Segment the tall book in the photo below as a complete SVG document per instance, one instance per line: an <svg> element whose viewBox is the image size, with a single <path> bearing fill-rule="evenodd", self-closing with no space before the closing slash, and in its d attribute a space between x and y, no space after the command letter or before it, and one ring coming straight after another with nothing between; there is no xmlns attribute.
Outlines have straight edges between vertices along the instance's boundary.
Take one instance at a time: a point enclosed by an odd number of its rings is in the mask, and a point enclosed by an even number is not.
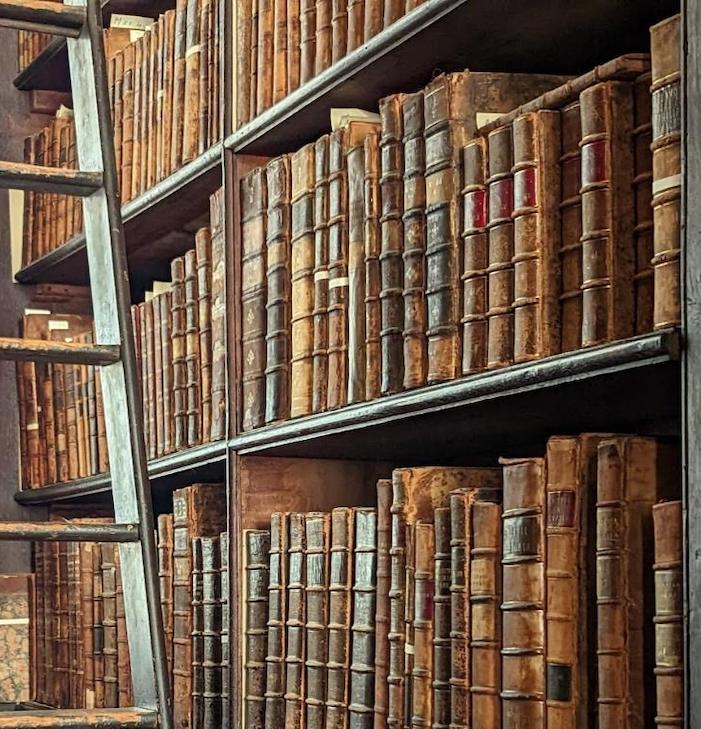
<svg viewBox="0 0 701 729"><path fill-rule="evenodd" d="M193 537L191 541L191 619L192 623L191 638L191 680L190 703L191 729L203 729L203 689L204 679L203 656L203 583L202 578L203 570L202 537Z"/></svg>
<svg viewBox="0 0 701 729"><path fill-rule="evenodd" d="M172 292L168 291L157 297L160 308L160 341L162 389L162 406L163 432L162 453L167 454L174 450L174 438L175 432L174 425L173 366L172 343Z"/></svg>
<svg viewBox="0 0 701 729"><path fill-rule="evenodd" d="M272 103L278 102L288 94L288 63L289 59L288 46L288 0L272 0L272 12L274 17L273 26L273 62L271 71L272 77Z"/></svg>
<svg viewBox="0 0 701 729"><path fill-rule="evenodd" d="M290 265L291 287L291 326L290 413L291 417L310 414L312 410L313 387L314 310L315 222L315 147L310 143L291 156L291 239Z"/></svg>
<svg viewBox="0 0 701 729"><path fill-rule="evenodd" d="M307 578L306 587L306 639L305 662L305 726L309 729L323 729L324 723L326 692L326 667L328 656L328 623L330 514L308 512L305 516L305 570Z"/></svg>
<svg viewBox="0 0 701 729"><path fill-rule="evenodd" d="M119 707L118 662L117 629L117 589L116 544L101 544L101 550L102 592L101 590L102 608L103 644L102 653L104 664L103 668L104 700L104 707ZM61 628L60 633L64 632Z"/></svg>
<svg viewBox="0 0 701 729"><path fill-rule="evenodd" d="M175 11L174 46L173 75L172 120L172 132L170 152L170 165L172 170L178 169L182 165L183 155L183 137L185 113L186 81L187 24L188 14L188 0L176 0ZM142 77L142 94L146 92L146 80Z"/></svg>
<svg viewBox="0 0 701 729"><path fill-rule="evenodd" d="M155 436L154 440L155 456L160 458L164 453L165 428L164 407L163 372L162 343L162 330L160 296L155 296L151 300L153 335L153 366L152 371L154 383L153 388L154 399L152 406L155 418ZM168 312L168 319L171 313Z"/></svg>
<svg viewBox="0 0 701 729"><path fill-rule="evenodd" d="M366 0L349 0L347 8L347 53L350 53L363 43L365 7Z"/></svg>
<svg viewBox="0 0 701 729"><path fill-rule="evenodd" d="M391 572L390 562L392 483L390 479L380 479L377 483L377 559L376 582L375 643L375 685L373 729L382 729L387 726L388 692L387 678L389 663L389 645L388 638L390 619L390 599L389 595Z"/></svg>
<svg viewBox="0 0 701 729"><path fill-rule="evenodd" d="M315 14L316 28L314 70L316 76L331 64L332 56L332 0L316 0Z"/></svg>
<svg viewBox="0 0 701 729"><path fill-rule="evenodd" d="M246 560L245 565L246 594L245 601L245 652L244 656L245 678L244 726L250 729L259 729L265 725L266 652L268 631L267 624L267 613L270 566L270 532L263 530L245 530L244 535Z"/></svg>
<svg viewBox="0 0 701 729"><path fill-rule="evenodd" d="M431 727L433 722L433 709L431 679L434 674L433 657L433 642L434 628L433 619L435 587L433 582L435 541L434 524L418 521L412 527L414 542L414 601L413 628L414 642L413 649L414 657L411 680L412 684L412 699L411 726L417 729L424 727Z"/></svg>
<svg viewBox="0 0 701 729"><path fill-rule="evenodd" d="M239 0L236 4L236 35L238 47L244 50L238 55L236 69L236 113L235 120L237 129L250 120L250 98L256 94L255 71L255 63L252 68L250 49L254 48L252 18L253 6L257 0Z"/></svg>
<svg viewBox="0 0 701 729"><path fill-rule="evenodd" d="M633 158L632 154L633 124L633 101L632 86L626 82L610 81L591 86L580 94L580 106L582 133L581 147L582 193L582 280L583 302L582 346L589 346L630 336L633 332Z"/></svg>
<svg viewBox="0 0 701 729"><path fill-rule="evenodd" d="M185 323L185 353L187 445L191 447L199 444L202 424L202 400L201 359L199 321L199 291L197 271L197 249L191 249L184 256Z"/></svg>
<svg viewBox="0 0 701 729"><path fill-rule="evenodd" d="M172 293L171 304L171 340L173 383L174 446L177 451L187 446L187 368L186 355L185 268L185 262L183 257L174 258L171 264Z"/></svg>
<svg viewBox="0 0 701 729"><path fill-rule="evenodd" d="M241 291L242 313L242 430L249 430L263 425L265 417L266 309L266 223L267 191L265 170L260 168L253 171L243 179L241 185L242 235Z"/></svg>
<svg viewBox="0 0 701 729"><path fill-rule="evenodd" d="M160 595L163 619L164 635L169 674L172 674L173 644L173 514L160 514L157 521Z"/></svg>
<svg viewBox="0 0 701 729"><path fill-rule="evenodd" d="M288 57L287 70L287 94L298 88L300 80L301 67L301 37L300 0L287 0L287 53Z"/></svg>
<svg viewBox="0 0 701 729"><path fill-rule="evenodd" d="M117 663L118 685L118 706L123 707L133 706L129 645L127 632L123 585L121 572L120 553L118 547L115 547L115 559L117 567L116 574L116 616L117 638Z"/></svg>
<svg viewBox="0 0 701 729"><path fill-rule="evenodd" d="M188 0L187 4L185 38L185 70L183 122L182 157L183 163L191 161L197 156L200 107L201 103L199 81L202 70L202 45L200 41L200 15L199 8L203 0ZM153 77L150 83L154 84Z"/></svg>
<svg viewBox="0 0 701 729"><path fill-rule="evenodd" d="M274 5L273 0L257 0L257 58L256 81L256 113L259 114L271 105L273 97L273 65L275 57L274 50Z"/></svg>
<svg viewBox="0 0 701 729"><path fill-rule="evenodd" d="M251 17L251 24L250 61L249 65L250 69L251 82L249 98L249 108L247 114L249 121L254 118L257 112L258 92L258 75L259 33L259 17L261 6L263 0L252 0ZM240 46L244 49L248 46Z"/></svg>
<svg viewBox="0 0 701 729"><path fill-rule="evenodd" d="M653 506L654 544L655 615L654 620L655 642L656 712L655 725L664 729L682 725L684 710L683 639L682 524L682 503L678 501L666 501Z"/></svg>
<svg viewBox="0 0 701 729"><path fill-rule="evenodd" d="M198 324L199 334L200 377L200 405L201 411L198 443L209 441L212 419L212 267L212 241L210 228L204 227L198 230L195 238L196 252Z"/></svg>
<svg viewBox="0 0 701 729"><path fill-rule="evenodd" d="M300 4L300 82L303 84L310 80L315 74L316 40L316 0L302 0Z"/></svg>
<svg viewBox="0 0 701 729"><path fill-rule="evenodd" d="M347 54L348 13L348 3L344 0L329 0L331 8L331 63L336 63Z"/></svg>
<svg viewBox="0 0 701 729"><path fill-rule="evenodd" d="M288 418L290 413L290 265L290 158L286 155L273 159L266 167L267 191L267 222L266 241L267 261L266 276L267 280L266 325L265 410L265 422L269 423Z"/></svg>
<svg viewBox="0 0 701 729"><path fill-rule="evenodd" d="M80 628L82 632L82 648L84 659L84 672L83 695L80 699L82 705L86 708L95 708L95 681L93 656L94 652L94 629L95 617L93 609L93 545L89 542L82 542L80 546L79 566L80 576ZM45 600L45 595L39 596L39 591L36 592L37 600ZM37 662L37 667L42 664L40 658ZM37 572L37 581L40 573ZM36 611L40 614L38 606Z"/></svg>
<svg viewBox="0 0 701 729"><path fill-rule="evenodd" d="M211 252L211 322L212 344L211 407L211 429L209 435L211 441L222 440L226 435L226 371L227 365L226 342L226 274L224 215L224 197L223 188L219 188L210 198Z"/></svg>
<svg viewBox="0 0 701 729"><path fill-rule="evenodd" d="M102 597L101 545L92 544L93 558L92 562L93 566L93 663L95 690L95 708L105 707L104 692L105 692L104 679L104 628L103 621L104 607Z"/></svg>
<svg viewBox="0 0 701 729"><path fill-rule="evenodd" d="M434 510L434 521L433 525L434 537L433 592L433 639L432 726L438 729L449 729L451 717L450 686L451 666L451 507L440 507Z"/></svg>
<svg viewBox="0 0 701 729"><path fill-rule="evenodd" d="M652 263L654 275L654 327L659 328L679 324L681 317L679 264L681 243L680 233L681 165L681 26L680 15L676 15L651 27L652 95L652 145L654 249Z"/></svg>
<svg viewBox="0 0 701 729"><path fill-rule="evenodd" d="M221 593L220 545L218 535L201 538L202 554L202 685L202 726L206 729L220 729L223 720L222 703L222 647L221 636L222 626Z"/></svg>
<svg viewBox="0 0 701 729"><path fill-rule="evenodd" d="M381 320L381 305L380 301L381 283L381 266L380 261L381 243L380 210L381 206L379 177L380 161L379 134L375 131L364 139L364 184L365 300L365 399L370 400L380 396L381 368L381 347L380 342Z"/></svg>
<svg viewBox="0 0 701 729"><path fill-rule="evenodd" d="M221 654L222 688L222 729L229 729L231 708L229 696L230 668L230 654L229 623L230 619L229 598L230 583L229 576L229 545L228 532L222 532L219 537L220 543L220 565L221 573L220 577L221 589L222 616L221 643L222 650Z"/></svg>
<svg viewBox="0 0 701 729"><path fill-rule="evenodd" d="M546 691L545 668L545 613L546 607L544 506L545 500L546 462L541 458L499 459L503 467L503 546L502 567L503 575L502 630L502 726L508 729L525 726L545 726L545 705Z"/></svg>

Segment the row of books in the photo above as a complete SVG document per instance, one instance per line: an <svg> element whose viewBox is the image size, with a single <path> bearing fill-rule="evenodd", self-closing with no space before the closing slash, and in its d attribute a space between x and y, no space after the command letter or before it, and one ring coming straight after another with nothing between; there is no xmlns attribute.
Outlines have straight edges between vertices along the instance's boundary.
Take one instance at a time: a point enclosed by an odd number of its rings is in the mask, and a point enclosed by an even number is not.
<svg viewBox="0 0 701 729"><path fill-rule="evenodd" d="M136 198L155 184L195 158L221 139L219 38L220 0L181 0L175 9L167 12L146 28L142 36L114 53L109 62L109 92L113 116L116 159L122 203ZM28 193L26 197L23 236L23 265L27 264L54 249L82 230L81 205L79 200L54 194ZM60 109L56 118L41 132L25 140L24 162L46 166L76 168L77 162L74 123L70 110Z"/></svg>
<svg viewBox="0 0 701 729"><path fill-rule="evenodd" d="M211 226L196 231L196 247L172 262L173 279L168 289L132 307L132 319L142 386L144 429L148 457L152 459L206 442L222 440L226 434L225 275L222 194L221 189L211 197ZM33 488L106 472L109 466L99 368L86 365L64 365L23 362L17 364L17 378L20 443L23 488ZM60 314L44 310L29 310L23 317L23 336L34 339L91 343L94 323L90 315Z"/></svg>
<svg viewBox="0 0 701 729"><path fill-rule="evenodd" d="M299 0L295 2L264 0L236 0L237 22L236 85L237 126L243 125L327 68L361 46L379 32L421 4L422 0L334 0Z"/></svg>
<svg viewBox="0 0 701 729"><path fill-rule="evenodd" d="M158 516L159 575L166 642L176 726L186 729L211 729L222 726L228 714L228 537L226 530L225 492L222 484L195 484L173 492L173 513ZM59 708L96 708L134 705L118 545L85 543L47 543L35 546L36 599L33 623L35 700Z"/></svg>
<svg viewBox="0 0 701 729"><path fill-rule="evenodd" d="M438 76L422 92L390 96L380 101L380 124L356 120L294 153L276 158L245 176L241 184L243 430L408 389L679 324L679 16L653 27L652 79L646 56L622 57L556 87L562 77L464 72ZM480 127L480 114L509 112Z"/></svg>
<svg viewBox="0 0 701 729"><path fill-rule="evenodd" d="M242 725L248 729L370 727L560 727L587 726L594 715L600 728L632 727L676 725L683 717L681 546L681 503L664 499L678 495L679 454L677 448L644 437L588 434L550 438L545 457L501 458L499 468L402 468L377 484L377 508L336 508L330 513L273 513L269 527L245 531L246 595ZM657 680L657 692L646 693L646 680Z"/></svg>

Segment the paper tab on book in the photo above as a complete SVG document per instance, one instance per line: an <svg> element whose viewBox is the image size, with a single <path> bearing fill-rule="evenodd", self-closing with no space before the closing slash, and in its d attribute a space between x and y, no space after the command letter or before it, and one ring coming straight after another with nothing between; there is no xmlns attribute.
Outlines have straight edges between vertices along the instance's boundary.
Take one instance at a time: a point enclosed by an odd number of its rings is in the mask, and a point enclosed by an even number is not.
<svg viewBox="0 0 701 729"><path fill-rule="evenodd" d="M498 119L504 115L503 113L485 112L476 112L475 119L476 117L476 126L478 129Z"/></svg>
<svg viewBox="0 0 701 729"><path fill-rule="evenodd" d="M50 320L48 323L48 331L64 331L69 329L69 322L65 320Z"/></svg>
<svg viewBox="0 0 701 729"><path fill-rule="evenodd" d="M112 14L110 22L110 28L121 28L129 30L136 30L143 31L154 22L151 17L147 17L124 14Z"/></svg>
<svg viewBox="0 0 701 729"><path fill-rule="evenodd" d="M381 122L379 114L355 108L331 108L330 113L332 131L343 128L353 121L363 121L377 123Z"/></svg>
<svg viewBox="0 0 701 729"><path fill-rule="evenodd" d="M72 119L74 115L73 110L61 104L57 110L55 115L57 119Z"/></svg>
<svg viewBox="0 0 701 729"><path fill-rule="evenodd" d="M23 313L28 316L31 315L51 315L52 312L49 310L43 309L25 308Z"/></svg>

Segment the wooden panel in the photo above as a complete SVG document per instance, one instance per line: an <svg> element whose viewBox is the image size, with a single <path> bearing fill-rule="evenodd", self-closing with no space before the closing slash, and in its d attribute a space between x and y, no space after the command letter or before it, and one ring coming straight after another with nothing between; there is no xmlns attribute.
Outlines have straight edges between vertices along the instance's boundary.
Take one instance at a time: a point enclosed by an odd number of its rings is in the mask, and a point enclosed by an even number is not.
<svg viewBox="0 0 701 729"><path fill-rule="evenodd" d="M139 530L137 525L131 524L116 524L94 525L71 522L64 523L58 522L0 522L0 540L7 541L62 541L69 542L86 541L123 543L139 541Z"/></svg>
<svg viewBox="0 0 701 729"><path fill-rule="evenodd" d="M157 713L134 708L124 708L122 709L104 709L84 710L80 709L35 711L14 711L0 712L0 729L135 729L155 729L158 723Z"/></svg>

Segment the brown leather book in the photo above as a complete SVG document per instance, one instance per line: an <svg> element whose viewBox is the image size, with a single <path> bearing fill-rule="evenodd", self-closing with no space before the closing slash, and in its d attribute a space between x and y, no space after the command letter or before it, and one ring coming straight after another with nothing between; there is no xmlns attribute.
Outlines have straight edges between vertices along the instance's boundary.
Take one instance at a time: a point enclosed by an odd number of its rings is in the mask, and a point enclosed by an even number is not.
<svg viewBox="0 0 701 729"><path fill-rule="evenodd" d="M558 256L560 248L559 204L560 200L560 176L559 153L561 141L560 114L555 111L543 110L518 117L513 123L514 185L514 254L512 260L514 271L514 359L516 363L549 356L559 351L560 337Z"/></svg>
<svg viewBox="0 0 701 729"><path fill-rule="evenodd" d="M299 87L301 67L301 32L300 9L300 0L287 0L287 52L288 56L287 69L287 94Z"/></svg>
<svg viewBox="0 0 701 729"><path fill-rule="evenodd" d="M380 263L381 241L380 214L380 186L379 181L380 159L379 134L374 131L364 139L364 210L365 276L365 399L370 400L380 396L381 366L381 347L380 343L381 315L380 293L381 289L381 268Z"/></svg>
<svg viewBox="0 0 701 729"><path fill-rule="evenodd" d="M451 716L450 687L451 665L451 507L440 507L434 510L434 530L433 601L432 714L432 726L438 729L449 729Z"/></svg>
<svg viewBox="0 0 701 729"><path fill-rule="evenodd" d="M79 699L79 704L87 708L94 708L95 696L94 669L93 654L94 650L93 637L93 626L94 622L93 607L93 544L89 542L80 543L79 562L80 588L80 601L79 622L81 634L84 673L83 678L83 692ZM35 596L39 597L38 589Z"/></svg>
<svg viewBox="0 0 701 729"><path fill-rule="evenodd" d="M248 121L252 120L258 111L257 107L258 95L258 76L259 32L259 17L261 6L267 0L252 0L251 17L250 67L251 82L249 104ZM247 47L242 45L243 48Z"/></svg>
<svg viewBox="0 0 701 729"><path fill-rule="evenodd" d="M355 530L355 509L340 507L333 510L331 516L331 542L329 592L328 653L326 684L326 706L325 729L345 729L348 725L348 717L350 660L351 598L351 588L353 577L353 550Z"/></svg>
<svg viewBox="0 0 701 729"><path fill-rule="evenodd" d="M489 174L488 183L489 209L487 226L488 232L489 258L487 270L488 278L488 306L487 317L488 327L487 366L491 368L509 365L513 362L513 301L514 281L512 260L514 247L513 214L513 151L511 127L506 125L490 133L488 139Z"/></svg>
<svg viewBox="0 0 701 729"><path fill-rule="evenodd" d="M248 729L261 729L265 723L266 654L268 630L267 626L268 608L270 544L270 532L263 530L246 530L244 534L245 546L246 603L245 648L244 664L246 673L245 686L244 726Z"/></svg>
<svg viewBox="0 0 701 729"><path fill-rule="evenodd" d="M351 636L350 688L349 693L349 717L348 724L351 729L372 729L374 721L374 699L375 677L374 673L375 647L376 574L377 556L377 511L373 508L357 508L355 512L355 524L353 580L352 594L353 598Z"/></svg>
<svg viewBox="0 0 701 729"><path fill-rule="evenodd" d="M135 44L130 44L123 51L124 68L122 84L122 129L121 152L121 196L123 202L130 198L132 181L133 147L134 135L134 81L135 59Z"/></svg>
<svg viewBox="0 0 701 729"><path fill-rule="evenodd" d="M227 363L226 340L226 261L225 256L226 242L224 224L224 191L220 187L210 198L211 254L211 327L212 349L211 392L211 426L209 437L210 441L218 441L226 438L226 371Z"/></svg>
<svg viewBox="0 0 701 729"><path fill-rule="evenodd" d="M170 155L170 168L173 172L182 166L183 156L183 141L185 108L187 30L188 0L176 0L175 12L173 78L172 115L172 123Z"/></svg>
<svg viewBox="0 0 701 729"><path fill-rule="evenodd" d="M33 612L29 614L34 626L33 633L34 644L33 648L32 663L33 670L31 691L30 696L38 702L43 703L47 680L47 670L45 648L46 635L47 631L46 625L47 603L49 598L46 571L46 566L44 562L44 546L35 542L32 546L32 560L34 575L34 589Z"/></svg>
<svg viewBox="0 0 701 729"><path fill-rule="evenodd" d="M203 686L202 695L202 726L206 729L220 729L222 725L222 652L221 635L222 625L220 549L219 535L201 538L202 552L202 651Z"/></svg>
<svg viewBox="0 0 701 729"><path fill-rule="evenodd" d="M290 270L290 247L291 243L290 212L290 159L286 154L272 160L266 167L267 191L267 220L266 243L267 260L266 343L267 354L265 372L265 422L269 423L288 418L290 414Z"/></svg>
<svg viewBox="0 0 701 729"><path fill-rule="evenodd" d="M203 570L202 537L193 537L191 543L191 617L192 621L191 640L191 678L190 701L190 729L203 729L204 711L203 698L204 682L204 674L203 661L204 657L203 636Z"/></svg>
<svg viewBox="0 0 701 729"><path fill-rule="evenodd" d="M196 244L199 342L201 397L201 424L199 442L208 442L211 430L212 414L212 263L212 240L210 228L204 227L197 231L195 240Z"/></svg>
<svg viewBox="0 0 701 729"><path fill-rule="evenodd" d="M149 459L154 459L157 454L157 398L155 363L155 348L154 344L155 336L153 299L143 303L144 318L141 324L142 343L146 343L142 351L144 391L145 424L148 428L147 445Z"/></svg>
<svg viewBox="0 0 701 729"><path fill-rule="evenodd" d="M160 514L157 521L159 577L160 593L164 631L165 644L168 663L168 670L172 681L173 637L173 514Z"/></svg>
<svg viewBox="0 0 701 729"><path fill-rule="evenodd" d="M272 69L267 72L272 74L272 103L276 103L285 97L288 91L288 14L288 0L272 0L274 22L273 29L273 60Z"/></svg>
<svg viewBox="0 0 701 729"><path fill-rule="evenodd" d="M315 59L314 70L316 75L331 65L332 57L332 0L316 0L316 28Z"/></svg>
<svg viewBox="0 0 701 729"><path fill-rule="evenodd" d="M290 412L291 418L312 413L314 326L314 278L315 248L314 171L315 157L314 144L308 144L291 156L291 238L290 265L291 287L291 327Z"/></svg>
<svg viewBox="0 0 701 729"><path fill-rule="evenodd" d="M160 295L157 300L160 311L160 332L159 336L160 342L162 389L162 418L163 422L162 445L162 454L168 454L174 450L173 386L173 367L171 331L172 323L172 293L168 291Z"/></svg>
<svg viewBox="0 0 701 729"><path fill-rule="evenodd" d="M654 276L654 327L661 328L679 324L681 320L679 260L681 243L680 237L681 161L681 103L680 99L681 57L681 24L680 15L676 15L650 28L652 72L652 166L654 241L654 255L652 261Z"/></svg>
<svg viewBox="0 0 701 729"><path fill-rule="evenodd" d="M219 31L211 26L213 8L218 0L201 0L200 6L199 43L202 48L200 58L199 93L199 106L197 140L197 153L201 156L209 147L209 137L210 115L218 113L216 109L210 108L210 83L211 61L210 57L214 51L211 42L212 37Z"/></svg>
<svg viewBox="0 0 701 729"><path fill-rule="evenodd" d="M654 254L652 200L652 156L650 146L652 137L651 110L652 103L650 89L651 74L647 72L639 76L634 83L634 137L633 141L634 177L634 206L635 224L634 228L635 250L635 272L634 276L635 298L634 308L635 314L634 330L636 334L650 332L653 327L654 291L653 271L651 261Z"/></svg>
<svg viewBox="0 0 701 729"><path fill-rule="evenodd" d="M389 595L391 572L390 564L392 483L390 479L380 479L377 483L377 558L376 581L375 638L375 653L374 670L375 676L373 729L382 729L387 726L388 696L387 678L389 663L389 643L388 638L390 619L390 599Z"/></svg>
<svg viewBox="0 0 701 729"><path fill-rule="evenodd" d="M97 394L96 389L96 367L90 365L87 369L87 386L88 420L89 460L89 471L91 475L99 473L99 452L98 429L97 404L96 399Z"/></svg>
<svg viewBox="0 0 701 729"><path fill-rule="evenodd" d="M121 574L119 549L115 545L116 577L116 611L117 645L118 696L118 706L123 707L133 706L130 662L129 645L127 634L126 619L124 601L124 594Z"/></svg>
<svg viewBox="0 0 701 729"><path fill-rule="evenodd" d="M380 343L381 349L381 374L380 393L384 395L401 391L404 375L403 348L403 336L404 314L402 297L403 291L403 271L402 256L404 244L404 232L402 222L403 198L403 179L402 120L401 107L404 96L397 94L380 100L381 133L380 142L381 166L380 180L381 198L381 245L380 258L381 288L380 293L381 315Z"/></svg>
<svg viewBox="0 0 701 729"><path fill-rule="evenodd" d="M334 64L346 55L347 51L348 25L348 7L347 0L329 0L331 7L331 63Z"/></svg>
<svg viewBox="0 0 701 729"><path fill-rule="evenodd" d="M305 515L300 513L291 513L289 519L289 538L288 555L289 565L287 591L285 674L285 729L298 729L304 726L305 712L304 708L306 691L305 681L306 615L306 602L305 598L306 576L304 552L306 548L305 537Z"/></svg>
<svg viewBox="0 0 701 729"><path fill-rule="evenodd" d="M546 466L543 458L500 459L503 468L503 545L502 568L503 572L502 605L502 679L501 684L502 726L508 729L525 726L545 726L545 626L546 590L544 569L545 555L545 533L544 517Z"/></svg>
<svg viewBox="0 0 701 729"><path fill-rule="evenodd" d="M270 562L268 603L266 669L265 710L265 729L280 729L285 724L285 668L288 568L289 514L277 512L271 515L270 534Z"/></svg>
<svg viewBox="0 0 701 729"><path fill-rule="evenodd" d="M150 189L157 181L157 140L161 123L158 106L158 92L160 84L159 71L159 62L161 43L161 26L157 20L151 26L151 40L150 55L148 63L149 71L148 99L147 101L148 131L146 135L146 188Z"/></svg>
<svg viewBox="0 0 701 729"><path fill-rule="evenodd" d="M153 326L153 367L154 383L153 390L154 400L151 407L155 413L155 457L161 457L164 453L165 421L163 404L164 400L163 377L162 344L161 296L155 296L149 302L152 310Z"/></svg>
<svg viewBox="0 0 701 729"><path fill-rule="evenodd" d="M154 45L153 26L147 26L143 38L141 80L142 89L140 114L141 118L140 126L141 132L141 138L139 168L139 194L143 194L148 187L150 134L152 123L152 82L151 63ZM179 113L183 113L182 104Z"/></svg>
<svg viewBox="0 0 701 729"><path fill-rule="evenodd" d="M258 168L242 179L241 188L242 231L242 265L241 282L242 318L242 408L241 422L243 431L263 426L265 416L266 318L265 302L267 297L266 266L267 257L266 246L266 226L267 192L265 168Z"/></svg>
<svg viewBox="0 0 701 729"><path fill-rule="evenodd" d="M112 102L113 126L115 145L115 158L118 177L121 177L122 169L123 122L123 96L124 54L120 51L113 56L110 61L112 73L113 94L114 94Z"/></svg>
<svg viewBox="0 0 701 729"><path fill-rule="evenodd" d="M101 544L101 551L102 591L101 590L102 610L103 642L102 654L104 665L103 669L104 701L104 707L119 707L118 663L116 589L116 544Z"/></svg>
<svg viewBox="0 0 701 729"><path fill-rule="evenodd" d="M560 253L561 285L560 304L561 334L561 351L566 352L578 349L581 345L582 325L582 243L581 154L579 146L581 135L580 105L578 100L561 108L561 147L560 166L561 188L560 217L561 224L560 237Z"/></svg>
<svg viewBox="0 0 701 729"><path fill-rule="evenodd" d="M259 114L271 105L274 93L274 75L278 72L274 70L274 64L279 60L274 51L274 31L275 25L274 4L273 0L258 0L257 33L257 61L256 84L257 88L256 107L256 113Z"/></svg>
<svg viewBox="0 0 701 729"><path fill-rule="evenodd" d="M324 723L326 692L326 676L328 655L329 589L330 531L330 513L316 513L305 514L305 541L306 604L305 701L305 726L309 729L323 729Z"/></svg>
<svg viewBox="0 0 701 729"><path fill-rule="evenodd" d="M364 27L363 40L366 42L382 30L383 24L384 3L377 2L374 0L365 0L364 13Z"/></svg>
<svg viewBox="0 0 701 729"><path fill-rule="evenodd" d="M581 148L582 160L582 217L583 305L582 346L589 346L630 336L633 332L634 275L633 222L633 97L631 84L612 81L595 85L582 92L580 99L582 134Z"/></svg>
<svg viewBox="0 0 701 729"><path fill-rule="evenodd" d="M210 46L209 55L209 93L210 97L209 106L209 136L206 147L207 149L223 138L222 130L221 99L220 83L221 79L222 33L212 31L208 40ZM220 0L213 0L211 6L212 16L210 20L210 28L215 29L220 28L223 22L224 10L224 3Z"/></svg>
<svg viewBox="0 0 701 729"><path fill-rule="evenodd" d="M174 444L176 451L187 447L187 413L188 405L186 347L186 324L185 263L184 256L172 260L171 266L172 290L171 311L172 320L171 335L173 366L173 413L175 429Z"/></svg>
<svg viewBox="0 0 701 729"><path fill-rule="evenodd" d="M35 257L32 247L34 242L33 233L35 223L36 207L35 193L31 191L26 191L23 213L22 238L22 266L26 267ZM23 159L26 164L36 164L37 135L32 135L24 139L24 150Z"/></svg>
<svg viewBox="0 0 701 729"><path fill-rule="evenodd" d="M101 375L100 368L95 368L95 388L97 432L98 460L98 465L97 472L102 473L107 471L109 466L108 461L108 451L106 433L106 426L104 414L104 404L102 396Z"/></svg>
<svg viewBox="0 0 701 729"><path fill-rule="evenodd" d="M201 71L201 51L199 27L200 14L199 7L204 0L188 0L187 5L186 26L185 79L182 159L183 163L189 162L197 156L198 150L198 140L200 97L199 79Z"/></svg>
<svg viewBox="0 0 701 729"><path fill-rule="evenodd" d="M69 687L69 624L68 575L68 559L69 545L62 542L54 553L56 595L56 606L53 614L54 624L53 657L54 679L54 704L60 708L66 708L70 702Z"/></svg>
<svg viewBox="0 0 701 729"><path fill-rule="evenodd" d="M173 707L175 726L181 729L188 729L192 722L190 697L192 689L192 620L192 541L194 537L218 535L223 528L226 518L225 511L222 507L224 492L220 484L196 484L173 492L173 692L174 700Z"/></svg>
<svg viewBox="0 0 701 729"><path fill-rule="evenodd" d="M145 302L131 307L132 323L132 328L134 336L135 353L137 362L137 369L141 386L141 398L144 439L147 457L148 457L149 441L149 425L148 420L149 414L148 391L148 368L146 339Z"/></svg>
<svg viewBox="0 0 701 729"><path fill-rule="evenodd" d="M92 543L93 561L93 659L95 690L95 708L105 708L104 694L105 690L104 681L104 636L103 613L102 588L101 549L101 545Z"/></svg>
<svg viewBox="0 0 701 729"><path fill-rule="evenodd" d="M222 532L219 536L220 549L221 621L221 652L222 694L221 698L222 712L222 718L221 729L230 729L230 702L229 698L230 668L229 626L230 620L229 597L230 586L229 577L229 545L228 532ZM267 616L264 612L263 621L267 620ZM262 722L259 727L263 726Z"/></svg>
<svg viewBox="0 0 701 729"><path fill-rule="evenodd" d="M80 602L79 543L70 543L67 549L67 579L66 583L67 593L68 670L68 705L73 706L78 704L81 700L84 690L83 682L84 678L84 673L82 657L82 632L79 620Z"/></svg>
<svg viewBox="0 0 701 729"><path fill-rule="evenodd" d="M160 160L161 158L161 172L163 177L170 175L173 171L171 154L173 135L174 79L175 71L175 36L177 20L177 13L175 9L166 11L164 23L165 27L163 73L163 86L164 92L162 112L162 127L161 132L162 138Z"/></svg>
<svg viewBox="0 0 701 729"><path fill-rule="evenodd" d="M427 341L426 337L427 321L426 298L426 161L424 137L424 97L422 92L406 96L402 101L401 108L403 123L403 227L404 246L403 257L403 330L404 388L408 389L426 384L427 368Z"/></svg>
<svg viewBox="0 0 701 729"><path fill-rule="evenodd" d="M142 132L141 128L142 120L141 115L142 101L145 91L142 75L144 45L145 41L143 36L134 42L133 95L132 151L131 156L132 161L130 183L127 191L123 185L122 204L138 196L140 192L140 178L141 156Z"/></svg>
<svg viewBox="0 0 701 729"><path fill-rule="evenodd" d="M328 307L329 297L328 280L329 190L328 186L329 166L329 136L324 134L314 145L315 159L314 226L314 290L313 319L314 323L312 411L317 412L326 410L328 387Z"/></svg>
<svg viewBox="0 0 701 729"><path fill-rule="evenodd" d="M258 3L254 0L236 0L236 40L238 48L242 49L242 53L237 54L236 79L236 107L235 118L236 130L250 121L250 104L251 94L256 95L255 82L255 67L252 68L251 59L252 55L250 51L254 46L253 33L258 30L253 28L253 6Z"/></svg>
<svg viewBox="0 0 701 729"><path fill-rule="evenodd" d="M155 74L152 84L153 101L152 106L153 134L150 140L152 147L152 161L151 165L153 180L153 185L163 177L163 107L165 90L163 84L163 77L165 58L166 33L165 16L161 15L155 23L156 28L157 46L155 57Z"/></svg>
<svg viewBox="0 0 701 729"><path fill-rule="evenodd" d="M666 501L653 506L654 539L655 553L654 559L655 605L654 628L655 632L656 726L666 729L682 725L684 709L683 632L682 533L682 503L678 501Z"/></svg>
<svg viewBox="0 0 701 729"><path fill-rule="evenodd" d="M316 0L301 0L300 5L300 83L303 84L310 80L315 74L316 44Z"/></svg>
<svg viewBox="0 0 701 729"><path fill-rule="evenodd" d="M488 166L486 140L479 137L467 143L463 150L463 270L462 274L463 288L463 314L461 319L463 344L462 361L462 374L469 374L485 370L487 363L487 270L489 256L487 227L487 212L488 208L487 187Z"/></svg>
<svg viewBox="0 0 701 729"><path fill-rule="evenodd" d="M348 0L347 17L347 53L350 53L363 44L364 32L365 10L365 4L366 0Z"/></svg>
<svg viewBox="0 0 701 729"><path fill-rule="evenodd" d="M201 358L199 327L199 300L197 273L197 255L196 250L189 250L184 257L185 320L185 359L186 381L186 399L187 445L191 447L200 444L202 417Z"/></svg>

